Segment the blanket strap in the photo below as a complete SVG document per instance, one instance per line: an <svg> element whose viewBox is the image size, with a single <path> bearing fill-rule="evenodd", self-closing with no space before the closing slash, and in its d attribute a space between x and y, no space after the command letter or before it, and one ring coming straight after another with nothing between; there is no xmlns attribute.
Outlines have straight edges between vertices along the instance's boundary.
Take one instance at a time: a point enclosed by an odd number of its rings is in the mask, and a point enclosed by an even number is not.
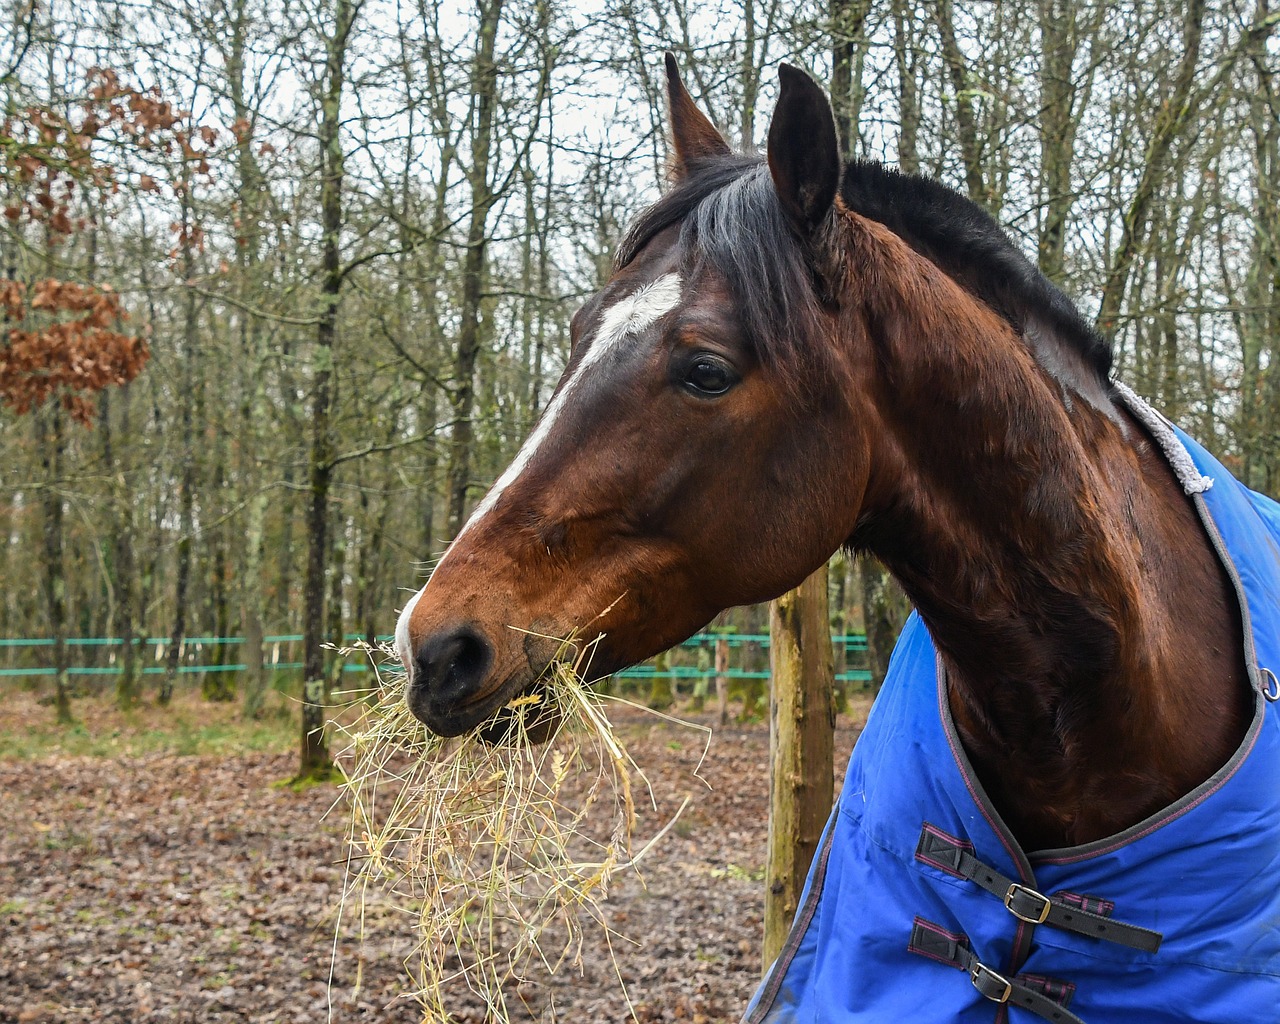
<svg viewBox="0 0 1280 1024"><path fill-rule="evenodd" d="M925 822L915 854L916 859L951 874L971 881L998 898L1014 917L1031 924L1042 924L1151 953L1158 951L1162 939L1162 933L1115 920L1043 894L1008 877L977 859L968 844L955 839L936 827Z"/></svg>
<svg viewBox="0 0 1280 1024"><path fill-rule="evenodd" d="M1018 1006L1054 1024L1085 1024L1065 1007L1075 989L1072 985L1037 976L1018 976L1010 979L982 963L970 948L966 937L949 932L937 925L916 917L908 950L965 971L974 987L984 997L994 1002Z"/></svg>

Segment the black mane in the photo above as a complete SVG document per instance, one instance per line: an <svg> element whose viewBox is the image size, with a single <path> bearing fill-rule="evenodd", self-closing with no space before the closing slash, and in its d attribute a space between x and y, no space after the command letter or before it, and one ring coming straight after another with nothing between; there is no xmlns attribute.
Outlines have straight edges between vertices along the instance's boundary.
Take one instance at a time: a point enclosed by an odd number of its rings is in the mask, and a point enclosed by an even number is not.
<svg viewBox="0 0 1280 1024"><path fill-rule="evenodd" d="M797 372L823 358L805 343L818 308L813 274L778 199L762 157L735 155L699 161L654 204L640 213L619 245L614 267L624 268L652 238L677 223L687 253L709 260L727 279L758 355L773 364ZM875 163L855 161L845 169L840 196L852 211L882 224L1026 336L1029 328L1049 332L1076 351L1105 384L1112 365L1112 346L1086 321L1068 297L1036 268L989 215L956 191L932 179L902 174Z"/></svg>
<svg viewBox="0 0 1280 1024"><path fill-rule="evenodd" d="M1076 349L1104 382L1110 373L1113 356L1112 347L1083 317L1071 300L1039 271L990 215L960 193L930 178L902 174L877 163L856 161L846 167L840 192L843 202L853 211L883 225L1024 334L1031 318Z"/></svg>

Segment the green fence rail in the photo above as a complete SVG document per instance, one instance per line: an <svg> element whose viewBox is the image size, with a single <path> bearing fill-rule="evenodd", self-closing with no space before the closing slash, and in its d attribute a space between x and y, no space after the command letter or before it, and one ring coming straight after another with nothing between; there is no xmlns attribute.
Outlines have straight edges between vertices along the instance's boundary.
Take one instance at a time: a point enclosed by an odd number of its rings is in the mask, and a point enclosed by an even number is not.
<svg viewBox="0 0 1280 1024"><path fill-rule="evenodd" d="M769 679L769 670L732 667L718 673L712 665L670 665L661 669L650 662L628 668L616 674L619 678L651 680L655 678L696 681L721 676L730 679ZM669 653L691 649L714 649L716 642L725 641L731 649L755 648L762 653L770 646L769 634L743 634L699 633L690 638ZM279 645L303 642L302 634L264 636L263 645L274 649L266 661L268 671L301 671L302 661L279 661ZM180 658L202 653L205 646L220 647L241 645L246 642L244 637L186 637L180 646ZM171 644L168 637L137 638L134 642L138 648L155 648L152 664L141 666L140 673L144 675L165 674L169 668L159 664ZM16 654L54 646L53 638L0 638L0 659L6 649ZM241 663L183 663L176 667L179 674L217 673L246 671L249 665ZM846 662L850 654L861 655L867 650L864 634L832 634L832 644L844 650ZM47 665L0 666L0 677L38 677L55 675L56 669ZM109 677L121 674L123 666L112 663L105 665L77 665L66 668L67 675ZM64 639L65 646L73 648L122 648L123 640L119 638L76 638ZM865 669L848 668L835 674L838 681L868 683L872 674ZM359 673L371 670L366 658L344 663L343 672ZM344 643L365 640L361 635L346 635ZM392 636L380 636L375 639L380 643L392 640ZM115 650L110 650L111 662L115 661Z"/></svg>
<svg viewBox="0 0 1280 1024"><path fill-rule="evenodd" d="M242 637L212 637L190 636L181 641L183 646L198 645L236 645L245 643L246 639ZM43 647L53 646L56 641L52 638L0 638L0 648ZM122 638L66 638L63 643L68 646L83 646L92 647L123 646ZM301 634L264 636L263 643L301 642L306 638ZM135 638L134 643L140 646L161 646L170 644L170 637ZM350 634L344 637L344 643L367 639L362 635ZM378 643L388 642L394 639L392 635L375 637Z"/></svg>

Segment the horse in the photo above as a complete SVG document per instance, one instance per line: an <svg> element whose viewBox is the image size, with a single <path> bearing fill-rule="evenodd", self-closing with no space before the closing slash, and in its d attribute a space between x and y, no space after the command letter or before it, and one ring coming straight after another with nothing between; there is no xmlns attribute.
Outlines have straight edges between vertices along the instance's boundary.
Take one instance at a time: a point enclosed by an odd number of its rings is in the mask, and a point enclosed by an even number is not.
<svg viewBox="0 0 1280 1024"><path fill-rule="evenodd" d="M534 687L566 635L592 644L591 672L604 676L675 645L728 607L769 600L796 586L841 547L877 556L916 607L849 768L786 947L747 1012L754 1021L973 1021L998 1020L1262 1021L1280 1006L1280 886L1264 882L1280 864L1280 787L1263 783L1280 764L1274 665L1280 662L1279 507L1243 488L1215 460L1112 376L1112 347L977 206L942 184L866 162L842 164L829 100L805 71L783 64L764 156L735 153L692 99L667 55L672 181L621 238L611 279L573 315L569 365L535 429L402 612L395 632L413 714L443 736L467 731Z"/></svg>

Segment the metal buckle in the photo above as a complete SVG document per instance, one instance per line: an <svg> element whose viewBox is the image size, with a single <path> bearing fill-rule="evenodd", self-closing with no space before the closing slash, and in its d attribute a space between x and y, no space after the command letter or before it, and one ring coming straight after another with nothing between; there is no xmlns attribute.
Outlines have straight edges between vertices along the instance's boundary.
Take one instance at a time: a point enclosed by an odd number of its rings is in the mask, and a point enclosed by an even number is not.
<svg viewBox="0 0 1280 1024"><path fill-rule="evenodd" d="M980 962L974 961L969 971L972 984L986 999L1002 1004L1007 1003L1012 996L1012 984L1004 977ZM988 982L994 982L1005 987L1003 992L998 995L993 995L983 985Z"/></svg>
<svg viewBox="0 0 1280 1024"><path fill-rule="evenodd" d="M1042 924L1047 920L1051 907L1051 900L1035 890L1017 883L1011 883L1003 899L1004 905L1017 918L1025 922L1033 924ZM1042 901L1037 916L1026 916L1013 907L1013 900L1019 897L1025 897Z"/></svg>
<svg viewBox="0 0 1280 1024"><path fill-rule="evenodd" d="M1269 702L1275 702L1280 699L1280 682L1275 674L1269 668L1260 668L1260 674L1265 685L1262 691L1264 698Z"/></svg>

